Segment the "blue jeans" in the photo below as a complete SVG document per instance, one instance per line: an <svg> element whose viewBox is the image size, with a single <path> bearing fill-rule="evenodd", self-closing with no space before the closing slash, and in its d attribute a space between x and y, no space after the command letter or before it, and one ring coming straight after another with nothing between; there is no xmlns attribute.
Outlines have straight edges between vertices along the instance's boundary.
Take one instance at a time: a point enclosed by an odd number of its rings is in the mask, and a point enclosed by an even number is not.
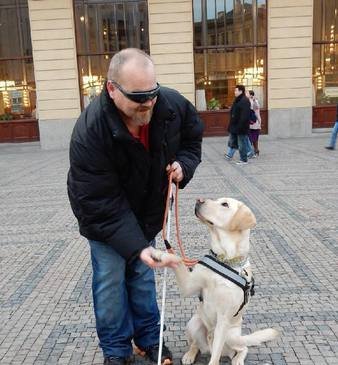
<svg viewBox="0 0 338 365"><path fill-rule="evenodd" d="M156 298L154 271L143 263L139 258L130 263L126 264L126 260L119 255L110 245L101 242L89 240L91 254L93 273L92 290L96 323L96 329L104 357L112 356L125 358L132 354L132 338L138 347L145 348L159 343L160 319Z"/></svg>
<svg viewBox="0 0 338 365"><path fill-rule="evenodd" d="M335 148L336 144L336 142L338 131L338 119L335 123L334 127L333 127L330 140L329 147Z"/></svg>
<svg viewBox="0 0 338 365"><path fill-rule="evenodd" d="M254 150L249 137L248 135L246 141L247 155L248 157L252 157L254 154Z"/></svg>
<svg viewBox="0 0 338 365"><path fill-rule="evenodd" d="M230 133L229 136L227 154L230 158L232 158L237 148L239 150L240 158L241 161L247 162L247 155L248 151L247 146L249 142L250 144L249 140L248 135L234 134Z"/></svg>

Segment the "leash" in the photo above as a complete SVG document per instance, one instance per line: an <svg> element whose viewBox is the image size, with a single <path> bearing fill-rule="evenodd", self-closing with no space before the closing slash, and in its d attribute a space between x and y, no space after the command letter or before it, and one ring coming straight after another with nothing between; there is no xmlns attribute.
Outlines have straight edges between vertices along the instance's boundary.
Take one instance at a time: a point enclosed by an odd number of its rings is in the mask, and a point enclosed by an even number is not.
<svg viewBox="0 0 338 365"><path fill-rule="evenodd" d="M166 207L164 215L162 231L162 235L167 251L174 254L175 252L171 245L169 241L169 237L167 234L167 228L168 224L166 224L168 220L169 212L171 215L173 203L175 202L175 218L176 236L177 242L182 259L183 263L190 268L197 264L198 260L193 259L189 259L185 254L182 242L180 235L179 223L178 206L178 200L179 184L177 181L175 184L175 200L172 191L172 183L173 185L172 175L173 173L171 172L168 177L168 192L166 202Z"/></svg>

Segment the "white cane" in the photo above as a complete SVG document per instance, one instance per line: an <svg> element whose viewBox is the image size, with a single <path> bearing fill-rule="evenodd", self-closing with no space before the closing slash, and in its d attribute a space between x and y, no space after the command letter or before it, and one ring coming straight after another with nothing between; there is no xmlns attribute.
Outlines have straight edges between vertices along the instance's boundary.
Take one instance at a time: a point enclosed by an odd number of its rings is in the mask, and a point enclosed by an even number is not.
<svg viewBox="0 0 338 365"><path fill-rule="evenodd" d="M166 287L167 267L165 267L164 270L163 280L162 295L161 313L160 320L160 326L159 345L158 360L157 365L161 365L163 341L164 319L165 311ZM169 189L168 193L170 198L169 202L169 206L167 220L166 238L167 242L170 242L169 237L170 239L170 227L171 219L172 205L173 199L172 184L169 184L168 189Z"/></svg>

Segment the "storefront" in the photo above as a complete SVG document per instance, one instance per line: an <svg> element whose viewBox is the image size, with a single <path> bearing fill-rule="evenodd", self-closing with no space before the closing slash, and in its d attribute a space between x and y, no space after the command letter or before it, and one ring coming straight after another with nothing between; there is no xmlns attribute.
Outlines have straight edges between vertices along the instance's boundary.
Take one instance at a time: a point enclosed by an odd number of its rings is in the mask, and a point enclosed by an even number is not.
<svg viewBox="0 0 338 365"><path fill-rule="evenodd" d="M229 118L229 112L234 96L234 89L237 84L243 84L249 90L253 90L261 105L262 125L263 133L267 133L267 114L266 110L267 100L267 1L215 1L193 0L194 39L194 53L196 106L206 123L206 135L224 135Z"/></svg>
<svg viewBox="0 0 338 365"><path fill-rule="evenodd" d="M138 47L151 54L156 65L159 83L177 89L195 104L206 124L206 135L225 135L235 84L243 84L254 91L262 106L263 132L275 137L304 136L312 134L312 128L327 128L332 126L335 116L335 106L338 101L338 31L338 0L304 0L295 2L290 0L182 0L125 0L0 0L0 142L32 141L40 139L42 148L67 147L72 128L80 112L101 91L110 59L117 51L126 47Z"/></svg>
<svg viewBox="0 0 338 365"><path fill-rule="evenodd" d="M27 1L15 0L10 1L2 0L0 3L0 142L8 142L31 141L39 139L38 125L36 118L36 92L32 51L32 46L30 34L30 27Z"/></svg>
<svg viewBox="0 0 338 365"><path fill-rule="evenodd" d="M338 0L314 0L313 40L313 128L333 127L332 126L336 116L336 105L338 102Z"/></svg>

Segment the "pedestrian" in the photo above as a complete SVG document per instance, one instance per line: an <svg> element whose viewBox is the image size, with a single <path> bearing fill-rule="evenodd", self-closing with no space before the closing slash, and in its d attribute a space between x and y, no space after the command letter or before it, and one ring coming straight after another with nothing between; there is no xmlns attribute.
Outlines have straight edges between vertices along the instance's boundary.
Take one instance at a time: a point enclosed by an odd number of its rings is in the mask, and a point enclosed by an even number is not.
<svg viewBox="0 0 338 365"><path fill-rule="evenodd" d="M259 155L259 151L258 142L261 128L261 124L260 107L258 99L255 96L254 90L250 90L249 92L249 96L251 105L251 109L253 110L255 118L251 118L249 133L250 142L252 142L254 155L251 157L257 156Z"/></svg>
<svg viewBox="0 0 338 365"><path fill-rule="evenodd" d="M245 89L244 85L236 85L234 95L235 93L235 99L232 105L230 112L230 120L228 128L229 134L228 147L227 151L224 156L227 160L231 160L236 150L239 149L240 159L236 164L247 164L248 140L249 125L250 113L250 103L249 99L245 96Z"/></svg>
<svg viewBox="0 0 338 365"><path fill-rule="evenodd" d="M329 150L334 150L336 145L337 136L338 132L338 105L337 103L336 116L336 120L333 129L332 129L330 141L328 146L324 147Z"/></svg>
<svg viewBox="0 0 338 365"><path fill-rule="evenodd" d="M166 266L175 267L177 260L172 257L159 263L153 259L155 235L161 230L168 184L167 173L172 172L173 179L182 189L189 182L201 160L201 148L203 125L193 105L175 90L160 86L156 81L154 65L150 57L139 49L127 48L115 54L110 63L106 82L100 95L92 101L80 116L75 125L70 142L70 167L68 175L68 194L73 211L78 221L80 232L89 241L93 274L92 290L97 333L103 353L105 365L123 365L129 363L132 352L132 341L152 362L157 362L159 346L160 318L157 303L153 268ZM163 343L162 361L172 362L172 353Z"/></svg>

